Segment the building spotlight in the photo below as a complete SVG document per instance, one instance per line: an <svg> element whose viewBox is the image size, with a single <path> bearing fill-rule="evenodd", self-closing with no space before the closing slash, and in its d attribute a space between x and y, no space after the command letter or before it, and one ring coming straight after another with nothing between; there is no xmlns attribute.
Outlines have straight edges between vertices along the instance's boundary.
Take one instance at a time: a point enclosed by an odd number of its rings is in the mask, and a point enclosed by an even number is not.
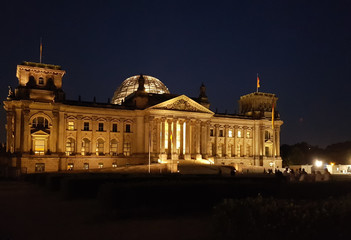
<svg viewBox="0 0 351 240"><path fill-rule="evenodd" d="M323 162L319 160L315 160L315 166L319 168L322 167L323 163Z"/></svg>

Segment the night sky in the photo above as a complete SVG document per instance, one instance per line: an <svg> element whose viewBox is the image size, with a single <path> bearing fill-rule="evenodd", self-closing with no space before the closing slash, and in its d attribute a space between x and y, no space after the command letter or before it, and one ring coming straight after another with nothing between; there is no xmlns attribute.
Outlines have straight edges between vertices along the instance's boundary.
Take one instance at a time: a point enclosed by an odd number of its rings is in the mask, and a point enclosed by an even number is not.
<svg viewBox="0 0 351 240"><path fill-rule="evenodd" d="M240 96L256 91L256 73L260 75L262 92L275 93L278 98L278 109L284 124L281 130L281 143L292 144L303 141L324 147L329 144L351 140L351 116L350 105L351 71L351 1L178 1L126 1L3 1L0 8L0 66L1 100L5 100L8 92L7 86L17 87L16 66L23 61L39 62L40 37L43 37L43 63L62 65L66 73L63 80L63 86L67 99L77 99L80 94L83 101L92 101L95 95L98 102L107 102L124 79L141 73L157 77L168 87L171 93L197 97L201 83L206 85L211 107L213 111L233 113L238 111L238 100ZM0 110L1 141L5 142L5 111Z"/></svg>

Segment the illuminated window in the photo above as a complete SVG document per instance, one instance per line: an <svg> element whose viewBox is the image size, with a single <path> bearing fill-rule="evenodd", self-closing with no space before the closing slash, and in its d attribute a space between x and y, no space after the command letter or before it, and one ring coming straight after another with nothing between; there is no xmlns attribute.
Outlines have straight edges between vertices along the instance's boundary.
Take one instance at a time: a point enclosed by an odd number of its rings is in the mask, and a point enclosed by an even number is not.
<svg viewBox="0 0 351 240"><path fill-rule="evenodd" d="M35 139L34 142L34 151L36 155L44 155L45 147L45 140L43 139Z"/></svg>
<svg viewBox="0 0 351 240"><path fill-rule="evenodd" d="M220 130L219 133L219 137L223 137L223 130Z"/></svg>
<svg viewBox="0 0 351 240"><path fill-rule="evenodd" d="M84 122L84 126L83 131L89 131L89 122Z"/></svg>
<svg viewBox="0 0 351 240"><path fill-rule="evenodd" d="M113 139L111 142L110 147L110 153L112 156L116 156L117 154L118 145L117 144L117 140Z"/></svg>
<svg viewBox="0 0 351 240"><path fill-rule="evenodd" d="M74 126L74 122L73 121L69 121L68 124L68 130L74 130L75 129Z"/></svg>
<svg viewBox="0 0 351 240"><path fill-rule="evenodd" d="M39 85L43 85L44 84L44 80L41 76L39 79Z"/></svg>
<svg viewBox="0 0 351 240"><path fill-rule="evenodd" d="M68 138L66 142L66 154L67 156L71 155L74 151L75 147L75 140L71 138Z"/></svg>
<svg viewBox="0 0 351 240"><path fill-rule="evenodd" d="M228 132L228 137L233 137L233 132L234 131L230 130Z"/></svg>
<svg viewBox="0 0 351 240"><path fill-rule="evenodd" d="M32 127L39 128L48 128L48 120L46 118L42 117L36 117L38 118L34 118L32 122Z"/></svg>
<svg viewBox="0 0 351 240"><path fill-rule="evenodd" d="M112 132L117 132L117 124L113 124L112 127Z"/></svg>
<svg viewBox="0 0 351 240"><path fill-rule="evenodd" d="M124 143L124 145L123 152L125 156L130 156L131 152L131 144L129 143Z"/></svg>
<svg viewBox="0 0 351 240"><path fill-rule="evenodd" d="M98 168L103 168L104 164L103 163L99 163L98 166Z"/></svg>
<svg viewBox="0 0 351 240"><path fill-rule="evenodd" d="M112 165L113 168L116 168L117 167L117 163L115 162L113 162Z"/></svg>
<svg viewBox="0 0 351 240"><path fill-rule="evenodd" d="M104 131L104 124L103 123L99 123L98 126L98 131Z"/></svg>
<svg viewBox="0 0 351 240"><path fill-rule="evenodd" d="M68 163L67 168L67 170L73 170L74 168L74 164L72 163Z"/></svg>
<svg viewBox="0 0 351 240"><path fill-rule="evenodd" d="M35 172L45 172L45 163L36 163L35 166Z"/></svg>
<svg viewBox="0 0 351 240"><path fill-rule="evenodd" d="M84 163L83 169L88 170L89 168L89 163Z"/></svg>
<svg viewBox="0 0 351 240"><path fill-rule="evenodd" d="M210 136L214 136L214 130L212 129L210 129Z"/></svg>
<svg viewBox="0 0 351 240"><path fill-rule="evenodd" d="M82 145L81 152L82 155L87 155L90 151L90 140L86 138L85 137L82 141Z"/></svg>
<svg viewBox="0 0 351 240"><path fill-rule="evenodd" d="M250 138L251 136L251 132L249 131L247 131L247 138Z"/></svg>
<svg viewBox="0 0 351 240"><path fill-rule="evenodd" d="M242 136L242 131L240 130L238 130L238 133L237 135L240 139Z"/></svg>
<svg viewBox="0 0 351 240"><path fill-rule="evenodd" d="M126 124L126 131L124 131L128 133L131 132L130 124Z"/></svg>
<svg viewBox="0 0 351 240"><path fill-rule="evenodd" d="M96 147L96 155L103 155L104 153L104 142L101 138L97 140Z"/></svg>

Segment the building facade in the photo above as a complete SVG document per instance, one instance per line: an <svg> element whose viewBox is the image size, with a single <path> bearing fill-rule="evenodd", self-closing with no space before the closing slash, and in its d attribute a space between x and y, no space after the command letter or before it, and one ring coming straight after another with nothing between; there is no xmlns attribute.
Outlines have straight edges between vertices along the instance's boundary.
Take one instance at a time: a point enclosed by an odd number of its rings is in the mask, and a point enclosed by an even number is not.
<svg viewBox="0 0 351 240"><path fill-rule="evenodd" d="M7 151L12 154L12 166L20 169L24 173L29 173L45 171L49 172L103 168L110 168L135 164L148 164L149 155L153 163L180 163L187 160L202 160L217 164L233 165L238 168L259 167L269 169L283 166L280 154L280 126L283 124L276 109L277 97L273 94L257 92L242 96L239 101L239 114L220 114L210 111L205 86L201 85L199 97L193 98L183 95L172 95L165 85L157 79L150 76L139 75L126 79L115 93L110 103L103 103L66 100L62 85L62 79L65 73L60 66L54 65L25 62L17 66L18 85L14 92L9 88L9 94L3 105L7 114Z"/></svg>

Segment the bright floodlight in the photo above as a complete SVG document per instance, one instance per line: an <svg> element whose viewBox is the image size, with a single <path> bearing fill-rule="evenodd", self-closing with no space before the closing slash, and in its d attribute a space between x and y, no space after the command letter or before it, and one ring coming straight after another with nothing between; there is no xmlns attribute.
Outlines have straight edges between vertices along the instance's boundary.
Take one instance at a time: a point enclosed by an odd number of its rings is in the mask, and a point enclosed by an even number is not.
<svg viewBox="0 0 351 240"><path fill-rule="evenodd" d="M317 167L321 167L323 164L323 162L319 160L316 160L315 163L316 168Z"/></svg>

